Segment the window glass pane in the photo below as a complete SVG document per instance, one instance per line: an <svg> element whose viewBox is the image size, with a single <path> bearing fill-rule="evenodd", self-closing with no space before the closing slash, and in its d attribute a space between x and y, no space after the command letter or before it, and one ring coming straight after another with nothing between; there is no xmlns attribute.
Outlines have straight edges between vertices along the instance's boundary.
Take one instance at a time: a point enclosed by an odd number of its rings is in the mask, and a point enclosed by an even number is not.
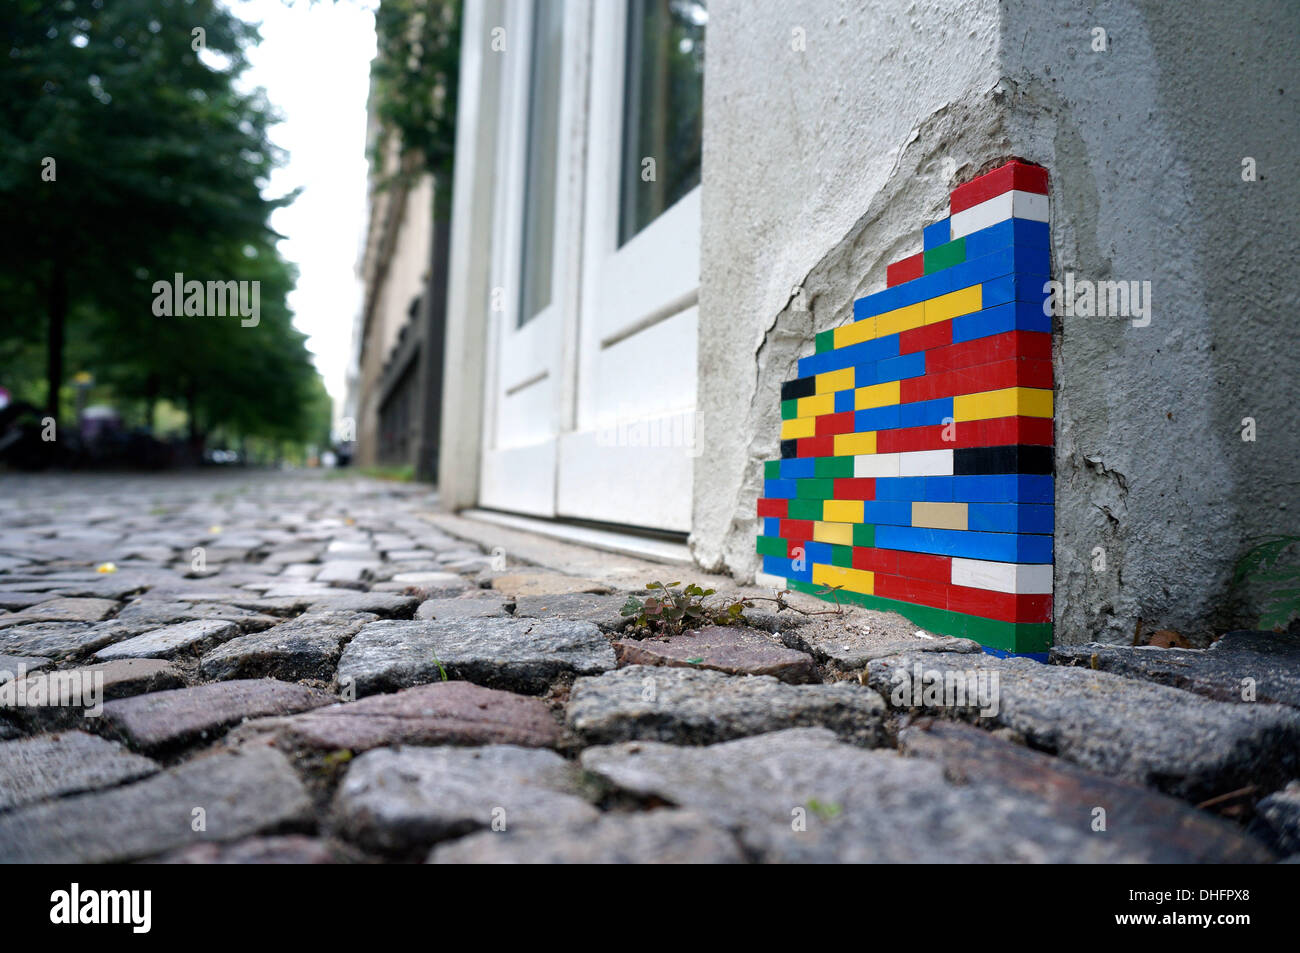
<svg viewBox="0 0 1300 953"><path fill-rule="evenodd" d="M704 40L707 12L704 0L631 0L628 21L619 245L624 244L700 182Z"/></svg>
<svg viewBox="0 0 1300 953"><path fill-rule="evenodd" d="M562 0L534 0L528 119L519 323L523 325L550 304L552 291L556 189L556 173L559 119L563 5Z"/></svg>

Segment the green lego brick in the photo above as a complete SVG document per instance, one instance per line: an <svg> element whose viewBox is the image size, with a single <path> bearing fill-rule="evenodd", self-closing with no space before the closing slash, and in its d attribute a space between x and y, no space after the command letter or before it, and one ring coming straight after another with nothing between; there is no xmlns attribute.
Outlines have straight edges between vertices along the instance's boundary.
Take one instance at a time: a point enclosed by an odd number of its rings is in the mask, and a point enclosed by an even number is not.
<svg viewBox="0 0 1300 953"><path fill-rule="evenodd" d="M966 260L965 247L965 239L962 237L924 252L924 274L929 274L962 263Z"/></svg>
<svg viewBox="0 0 1300 953"><path fill-rule="evenodd" d="M843 457L824 457L814 458L815 475L820 478L852 478L854 474L854 458L850 456Z"/></svg>
<svg viewBox="0 0 1300 953"><path fill-rule="evenodd" d="M797 418L797 400L785 400L781 402L781 416L783 420L792 419Z"/></svg>
<svg viewBox="0 0 1300 953"><path fill-rule="evenodd" d="M757 536L756 552L761 555L785 558L788 554L787 549L787 540L780 537Z"/></svg>
<svg viewBox="0 0 1300 953"><path fill-rule="evenodd" d="M780 461L778 460L764 462L764 475L765 479L780 479Z"/></svg>
<svg viewBox="0 0 1300 953"><path fill-rule="evenodd" d="M832 557L831 564L836 567L853 568L853 548L850 546L832 545L831 550Z"/></svg>
<svg viewBox="0 0 1300 953"><path fill-rule="evenodd" d="M853 546L875 547L875 524L854 524L853 529Z"/></svg>
<svg viewBox="0 0 1300 953"><path fill-rule="evenodd" d="M815 353L823 353L834 349L834 331L832 329L818 333L815 337Z"/></svg>
<svg viewBox="0 0 1300 953"><path fill-rule="evenodd" d="M824 500L833 498L834 494L833 480L823 479L810 478L810 479L796 479L796 496L800 499L811 499Z"/></svg>
<svg viewBox="0 0 1300 953"><path fill-rule="evenodd" d="M792 499L788 501L787 518L794 520L821 520L823 515L823 500L817 499Z"/></svg>

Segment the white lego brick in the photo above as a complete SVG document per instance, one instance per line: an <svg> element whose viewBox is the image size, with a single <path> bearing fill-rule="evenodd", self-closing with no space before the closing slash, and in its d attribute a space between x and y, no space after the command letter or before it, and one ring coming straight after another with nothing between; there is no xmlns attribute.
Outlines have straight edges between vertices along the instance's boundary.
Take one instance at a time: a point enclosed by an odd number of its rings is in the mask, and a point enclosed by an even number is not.
<svg viewBox="0 0 1300 953"><path fill-rule="evenodd" d="M900 452L898 476L953 476L953 449L948 449L907 452Z"/></svg>
<svg viewBox="0 0 1300 953"><path fill-rule="evenodd" d="M899 453L878 454L858 455L854 457L854 477L899 477Z"/></svg>
<svg viewBox="0 0 1300 953"><path fill-rule="evenodd" d="M1051 564L1017 564L953 557L951 565L951 583L956 585L1014 594L1052 594L1053 568Z"/></svg>
<svg viewBox="0 0 1300 953"><path fill-rule="evenodd" d="M1013 217L1048 222L1048 197L1042 194L1013 190L1001 194L951 216L951 236L953 240L986 228Z"/></svg>
<svg viewBox="0 0 1300 953"><path fill-rule="evenodd" d="M760 588L781 589L787 589L787 579L758 571L755 576L755 586Z"/></svg>

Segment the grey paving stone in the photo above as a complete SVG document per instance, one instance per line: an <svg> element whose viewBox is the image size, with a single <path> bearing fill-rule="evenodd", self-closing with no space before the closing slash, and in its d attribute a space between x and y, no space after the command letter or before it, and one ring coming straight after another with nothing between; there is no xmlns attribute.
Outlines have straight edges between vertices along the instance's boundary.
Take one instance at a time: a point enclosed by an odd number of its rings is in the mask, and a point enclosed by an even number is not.
<svg viewBox="0 0 1300 953"><path fill-rule="evenodd" d="M207 652L200 661L200 674L206 679L229 679L267 676L288 681L304 679L332 679L343 645L365 625L379 618L373 613L328 610L308 613L264 631L237 637Z"/></svg>
<svg viewBox="0 0 1300 953"><path fill-rule="evenodd" d="M570 593L585 593L606 594L612 592L612 587L599 581L542 570L514 570L495 574L491 581L492 588L517 599L528 596L549 596Z"/></svg>
<svg viewBox="0 0 1300 953"><path fill-rule="evenodd" d="M736 840L721 826L694 812L666 809L632 814L607 814L590 823L546 828L480 832L435 847L428 862L446 864L741 864L747 859Z"/></svg>
<svg viewBox="0 0 1300 953"><path fill-rule="evenodd" d="M156 659L126 659L53 671L38 671L12 687L13 699L8 698L8 692L0 692L0 711L6 712L13 721L28 728L49 730L86 726L88 718L97 718L101 713L100 706L104 702L147 692L174 688L185 684L181 674L171 663ZM9 702L18 702L19 692L26 704L11 708Z"/></svg>
<svg viewBox="0 0 1300 953"><path fill-rule="evenodd" d="M1280 705L1222 703L1166 686L1090 670L1040 664L1026 659L997 659L982 654L912 653L872 661L867 668L868 682L894 707L974 720L986 727L1006 727L1022 735L1034 746L1101 773L1131 780L1197 802L1251 784L1268 786L1282 783L1300 768L1300 713ZM949 679L967 685L981 677L989 688L996 674L995 710L981 717L975 706L938 705L923 693L924 684Z"/></svg>
<svg viewBox="0 0 1300 953"><path fill-rule="evenodd" d="M855 608L847 611L843 616L810 616L804 625L783 629L782 640L789 646L809 653L833 670L847 672L860 670L871 660L910 651L970 653L982 652L981 646L975 641L925 632L914 623L894 613Z"/></svg>
<svg viewBox="0 0 1300 953"><path fill-rule="evenodd" d="M149 759L131 752L115 742L82 732L71 731L0 743L0 812L28 804L73 793L113 786L144 777L158 770L158 765Z"/></svg>
<svg viewBox="0 0 1300 953"><path fill-rule="evenodd" d="M769 676L737 677L715 671L641 666L631 666L574 681L566 708L566 724L588 745L640 739L699 745L799 726L817 726L832 729L839 737L865 746L889 743L885 725L886 705L875 691L849 681L830 685L789 685Z"/></svg>
<svg viewBox="0 0 1300 953"><path fill-rule="evenodd" d="M312 596L305 600L307 608L311 611L331 610L357 612L370 612L382 618L409 618L421 600L411 596L392 593L370 592L361 592L337 589L322 595Z"/></svg>
<svg viewBox="0 0 1300 953"><path fill-rule="evenodd" d="M605 632L622 632L630 623L630 618L622 616L620 611L627 601L627 594L601 595L586 593L562 593L542 596L522 596L517 599L514 615L518 617L551 618L592 622Z"/></svg>
<svg viewBox="0 0 1300 953"><path fill-rule="evenodd" d="M345 862L338 849L327 841L303 835L292 834L277 836L252 837L229 843L200 843L152 858L145 862L159 864L312 864L332 864Z"/></svg>
<svg viewBox="0 0 1300 953"><path fill-rule="evenodd" d="M95 657L102 661L127 658L171 658L184 654L198 654L219 643L239 635L239 628L235 623L218 620L205 620L186 622L162 627L106 647L97 651Z"/></svg>
<svg viewBox="0 0 1300 953"><path fill-rule="evenodd" d="M432 571L412 571L393 574L388 581L395 583L427 590L444 591L461 591L466 589L473 588L473 583L461 576L451 573Z"/></svg>
<svg viewBox="0 0 1300 953"><path fill-rule="evenodd" d="M1300 708L1300 633L1281 633L1257 631L1236 631L1227 633L1205 650L1143 647L1129 647L1094 644L1054 647L1049 658L1055 664L1082 667L1129 677L1145 679L1229 702L1274 702Z"/></svg>
<svg viewBox="0 0 1300 953"><path fill-rule="evenodd" d="M732 674L769 675L793 684L818 681L814 660L808 654L784 647L768 635L733 627L707 627L667 637L652 637L639 640L623 639L613 643L619 665L652 665L710 669Z"/></svg>
<svg viewBox="0 0 1300 953"><path fill-rule="evenodd" d="M134 747L148 751L160 751L203 739L211 739L232 725L250 718L294 713L332 703L335 699L326 693L300 685L267 679L229 681L146 694L105 703L103 715L106 721Z"/></svg>
<svg viewBox="0 0 1300 953"><path fill-rule="evenodd" d="M369 560L334 560L323 563L319 571L314 577L315 581L327 583L360 583L367 571L380 565L379 559Z"/></svg>
<svg viewBox="0 0 1300 953"><path fill-rule="evenodd" d="M482 618L507 617L510 613L506 610L510 603L505 597L495 594L488 594L484 596L442 598L429 599L422 602L416 610L414 618L418 620ZM481 590L474 590L475 594Z"/></svg>
<svg viewBox="0 0 1300 953"><path fill-rule="evenodd" d="M339 787L335 804L341 832L369 849L394 854L420 855L435 842L504 823L506 830L596 820L597 810L578 796L573 766L551 751L505 745L466 748L386 748L369 751L353 761Z"/></svg>
<svg viewBox="0 0 1300 953"><path fill-rule="evenodd" d="M260 747L214 753L122 787L72 796L0 814L0 863L95 863L128 861L190 846L196 842L232 840L309 823L312 803L285 756L271 747ZM206 830L193 830L200 809Z"/></svg>
<svg viewBox="0 0 1300 953"><path fill-rule="evenodd" d="M1300 852L1300 780L1293 780L1282 789L1262 799L1255 807L1255 817L1250 826L1250 831L1266 843L1280 855L1291 855Z"/></svg>
<svg viewBox="0 0 1300 953"><path fill-rule="evenodd" d="M137 600L124 607L114 619L115 623L140 627L142 631L162 626L194 621L226 621L235 623L242 631L251 632L269 628L284 620L277 617L229 605L210 603L165 602L153 600Z"/></svg>
<svg viewBox="0 0 1300 953"><path fill-rule="evenodd" d="M53 658L75 657L104 647L131 636L132 630L122 630L110 624L99 624L79 622L44 622L24 625L0 630L0 651L14 655L32 655Z"/></svg>
<svg viewBox="0 0 1300 953"><path fill-rule="evenodd" d="M33 605L18 612L0 616L0 628L22 625L34 622L97 622L107 618L118 609L118 603L110 599L95 599L67 598L59 597Z"/></svg>
<svg viewBox="0 0 1300 953"><path fill-rule="evenodd" d="M491 618L442 621L377 622L365 627L345 648L337 669L340 683L349 678L359 696L441 680L443 675L483 685L534 694L543 693L556 678L569 674L594 674L614 667L614 652L594 624L582 622Z"/></svg>
<svg viewBox="0 0 1300 953"><path fill-rule="evenodd" d="M243 726L231 739L238 741L269 736L285 748L297 750L348 750L356 753L380 746L403 745L469 745L508 744L529 747L551 747L559 742L562 730L546 705L539 699L462 682L448 681L419 686L391 694L374 695L353 702L322 707L290 717L257 719Z"/></svg>
<svg viewBox="0 0 1300 953"><path fill-rule="evenodd" d="M50 600L50 596L42 592L4 591L0 591L0 610L11 611L21 610Z"/></svg>
<svg viewBox="0 0 1300 953"><path fill-rule="evenodd" d="M25 676L29 672L33 672L48 666L51 661L47 658L36 656L20 656L0 654L0 684Z"/></svg>

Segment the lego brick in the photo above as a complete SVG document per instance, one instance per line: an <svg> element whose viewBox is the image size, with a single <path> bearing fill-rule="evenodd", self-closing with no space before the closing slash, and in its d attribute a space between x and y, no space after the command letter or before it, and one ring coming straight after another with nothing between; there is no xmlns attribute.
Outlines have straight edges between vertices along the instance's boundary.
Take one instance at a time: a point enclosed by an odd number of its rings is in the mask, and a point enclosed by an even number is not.
<svg viewBox="0 0 1300 953"><path fill-rule="evenodd" d="M862 455L854 457L854 476L859 478L870 477L897 477L899 473L899 459L897 453L878 453L870 455Z"/></svg>
<svg viewBox="0 0 1300 953"><path fill-rule="evenodd" d="M764 477L767 479L778 479L781 475L781 460L764 461Z"/></svg>
<svg viewBox="0 0 1300 953"><path fill-rule="evenodd" d="M951 562L951 581L953 585L1017 594L1051 594L1053 582L1053 567L1049 564L1022 564L955 558Z"/></svg>
<svg viewBox="0 0 1300 953"><path fill-rule="evenodd" d="M905 577L949 584L951 580L951 557L906 551L878 550L880 552L895 553L893 574Z"/></svg>
<svg viewBox="0 0 1300 953"><path fill-rule="evenodd" d="M845 390L835 392L835 402L834 411L837 413L854 410L855 399L854 394L854 390Z"/></svg>
<svg viewBox="0 0 1300 953"><path fill-rule="evenodd" d="M875 480L871 478L858 478L849 477L834 480L834 499L839 500L875 500Z"/></svg>
<svg viewBox="0 0 1300 953"><path fill-rule="evenodd" d="M855 410L861 410L893 404L898 404L900 400L900 381L888 381L888 382L856 388L854 392L855 398Z"/></svg>
<svg viewBox="0 0 1300 953"><path fill-rule="evenodd" d="M764 556L762 562L763 572L768 575L787 579L787 585L797 581L811 584L812 572L810 566L802 569L796 569L791 559L773 556Z"/></svg>
<svg viewBox="0 0 1300 953"><path fill-rule="evenodd" d="M820 374L815 377L815 393L820 395L853 388L855 376L853 368L843 368L838 370Z"/></svg>
<svg viewBox="0 0 1300 953"><path fill-rule="evenodd" d="M926 251L951 242L950 222L945 218L923 228L923 246Z"/></svg>
<svg viewBox="0 0 1300 953"><path fill-rule="evenodd" d="M802 457L821 457L834 455L833 444L834 436L813 436L799 439L795 442L797 446L796 455ZM782 445L784 451L784 441Z"/></svg>
<svg viewBox="0 0 1300 953"><path fill-rule="evenodd" d="M952 343L953 323L949 321L924 326L901 332L900 337L900 356L917 352L930 351ZM927 353L926 360L926 371L930 372L929 357Z"/></svg>
<svg viewBox="0 0 1300 953"><path fill-rule="evenodd" d="M953 398L953 416L956 421L963 421L1012 416L1051 417L1053 412L1052 390L1014 387L998 390L957 396Z"/></svg>
<svg viewBox="0 0 1300 953"><path fill-rule="evenodd" d="M816 461L810 458L791 458L780 461L780 467L779 478L786 479L805 479L817 476L815 467Z"/></svg>
<svg viewBox="0 0 1300 953"><path fill-rule="evenodd" d="M880 574L875 577L875 594L885 597L941 609L947 608L949 583Z"/></svg>
<svg viewBox="0 0 1300 953"><path fill-rule="evenodd" d="M877 435L875 431L856 432L837 435L834 446L835 455L845 457L874 454L876 450ZM856 427L856 414L854 414Z"/></svg>
<svg viewBox="0 0 1300 953"><path fill-rule="evenodd" d="M985 308L978 312L958 317L953 320L951 335L954 344L981 339L1016 331L1035 332L1050 336L1052 326L1051 317L1044 313L1041 304L1028 301L1008 301L991 306L988 297L991 284L987 283L983 286L985 290Z"/></svg>
<svg viewBox="0 0 1300 953"><path fill-rule="evenodd" d="M954 451L949 448L899 453L899 476L951 476L954 472Z"/></svg>
<svg viewBox="0 0 1300 953"><path fill-rule="evenodd" d="M813 583L816 585L840 587L849 591L867 595L873 594L873 574L867 571L830 565L818 564L813 566Z"/></svg>
<svg viewBox="0 0 1300 953"><path fill-rule="evenodd" d="M1048 595L1018 595L949 585L947 595L947 606L949 610L985 618L1014 623L1043 623L1051 621L1052 596Z"/></svg>
<svg viewBox="0 0 1300 953"><path fill-rule="evenodd" d="M845 478L854 476L854 463L850 456L837 455L833 457L816 458L814 476L821 478Z"/></svg>
<svg viewBox="0 0 1300 953"><path fill-rule="evenodd" d="M921 326L925 323L924 314L924 303L917 303L878 315L874 319L875 337L883 337Z"/></svg>
<svg viewBox="0 0 1300 953"><path fill-rule="evenodd" d="M900 426L899 419L899 405L895 404L855 412L856 429L861 432L883 430Z"/></svg>
<svg viewBox="0 0 1300 953"><path fill-rule="evenodd" d="M967 258L966 243L964 238L959 238L944 244L924 251L924 273L928 274L964 262Z"/></svg>
<svg viewBox="0 0 1300 953"><path fill-rule="evenodd" d="M898 336L867 340L820 354L816 354L797 360L801 380L806 379L813 383L810 376L870 362L879 361L898 356Z"/></svg>
<svg viewBox="0 0 1300 953"><path fill-rule="evenodd" d="M778 537L758 536L756 542L756 552L761 555L768 556L787 557L789 541Z"/></svg>
<svg viewBox="0 0 1300 953"><path fill-rule="evenodd" d="M822 521L814 523L812 537L815 541L843 545L852 545L853 535L853 524L847 523L826 522Z"/></svg>
<svg viewBox="0 0 1300 953"><path fill-rule="evenodd" d="M859 372L858 382L859 386L877 383L884 383L923 375L925 371L925 354L921 352L880 360L874 364L874 380L866 381ZM896 335L888 340L898 341L900 336Z"/></svg>
<svg viewBox="0 0 1300 953"><path fill-rule="evenodd" d="M814 338L815 353L821 353L831 350L835 347L834 332L833 328L817 333Z"/></svg>
<svg viewBox="0 0 1300 953"><path fill-rule="evenodd" d="M800 479L796 481L796 499L812 499L823 500L830 499L834 494L834 480L812 478L810 479Z"/></svg>
<svg viewBox="0 0 1300 953"><path fill-rule="evenodd" d="M781 400L795 400L815 394L815 378L802 375L799 379L783 382L781 389Z"/></svg>
<svg viewBox="0 0 1300 953"><path fill-rule="evenodd" d="M973 285L924 301L925 324L932 324L952 319L957 316L981 310L981 285Z"/></svg>
<svg viewBox="0 0 1300 953"><path fill-rule="evenodd" d="M967 210L996 196L1015 190L1046 195L1048 191L1046 168L1012 160L1004 165L954 189L950 196L950 215Z"/></svg>
<svg viewBox="0 0 1300 953"><path fill-rule="evenodd" d="M1012 190L993 197L955 213L950 216L952 239L956 239L1014 217L1044 222L1048 221L1049 202L1046 195L1018 190Z"/></svg>
<svg viewBox="0 0 1300 953"><path fill-rule="evenodd" d="M781 457L783 460L797 456L797 440L781 440L779 444Z"/></svg>
<svg viewBox="0 0 1300 953"><path fill-rule="evenodd" d="M952 477L931 477L909 476L896 478L878 478L876 486L876 499L892 501L953 502ZM910 518L901 524L910 526Z"/></svg>
<svg viewBox="0 0 1300 953"><path fill-rule="evenodd" d="M855 550L852 546L831 545L831 553L830 564L834 566L849 568L854 568L853 557Z"/></svg>
<svg viewBox="0 0 1300 953"><path fill-rule="evenodd" d="M796 494L796 481L783 479L773 480L769 479L764 481L764 497L770 499L786 499L793 498Z"/></svg>
<svg viewBox="0 0 1300 953"><path fill-rule="evenodd" d="M967 258L977 258L1012 245L1049 248L1050 229L1047 222L1018 218L1010 218L983 229L972 232L965 236Z"/></svg>
<svg viewBox="0 0 1300 953"><path fill-rule="evenodd" d="M1045 504L988 503L971 503L970 508L970 522L968 528L975 531L1041 534L1051 534L1054 529L1054 506Z"/></svg>
<svg viewBox="0 0 1300 953"><path fill-rule="evenodd" d="M852 542L855 547L874 547L875 531L875 525L872 523L860 523L852 526Z"/></svg>
<svg viewBox="0 0 1300 953"><path fill-rule="evenodd" d="M935 373L902 382L901 403L908 403L1016 387L1025 387L1050 390L1053 385L1053 369L1051 360L1011 358L940 373Z"/></svg>
<svg viewBox="0 0 1300 953"><path fill-rule="evenodd" d="M1046 536L999 533L983 533L883 524L878 524L876 533L877 543L880 547L1003 562L1050 563L1052 558L1052 538Z"/></svg>
<svg viewBox="0 0 1300 953"><path fill-rule="evenodd" d="M899 551L878 549L872 546L860 546L856 545L852 548L853 560L852 564L854 568L861 569L875 573L897 574Z"/></svg>
<svg viewBox="0 0 1300 953"><path fill-rule="evenodd" d="M911 506L911 526L918 527L957 530L966 530L968 526L968 503L913 502Z"/></svg>
<svg viewBox="0 0 1300 953"><path fill-rule="evenodd" d="M829 522L860 523L863 518L863 500L849 500L829 499L824 502L822 519Z"/></svg>
<svg viewBox="0 0 1300 953"><path fill-rule="evenodd" d="M986 309L1013 301L1029 302L1035 304L1041 314L1048 316L1050 312L1043 310L1049 296L1048 279L1044 276L1009 274L983 282L983 304ZM1044 328L1025 328L1029 330L1048 330Z"/></svg>
<svg viewBox="0 0 1300 953"><path fill-rule="evenodd" d="M780 535L780 518L770 517L762 518L762 535L773 536Z"/></svg>
<svg viewBox="0 0 1300 953"><path fill-rule="evenodd" d="M788 501L787 517L796 520L818 521L822 519L824 501L820 499L800 499L796 498Z"/></svg>
<svg viewBox="0 0 1300 953"><path fill-rule="evenodd" d="M1000 474L996 475L965 475L948 478L951 482L954 501L977 502L1032 503L1051 504L1054 497L1054 478L1046 475Z"/></svg>
<svg viewBox="0 0 1300 953"><path fill-rule="evenodd" d="M781 576L771 575L765 572L760 571L755 573L754 585L760 588L767 588L777 590L783 590L787 589L787 579Z"/></svg>
<svg viewBox="0 0 1300 953"><path fill-rule="evenodd" d="M946 346L936 347L926 355L927 374L945 373L955 370L1010 359L1024 359L1051 360L1051 335L1048 333L1010 329L991 335L977 335L961 337ZM960 322L977 315L971 315L956 320L946 326L954 330L961 326ZM1005 305L996 310L1014 311L1015 305Z"/></svg>
<svg viewBox="0 0 1300 953"><path fill-rule="evenodd" d="M806 418L834 412L834 394L827 393L797 399L797 418Z"/></svg>
<svg viewBox="0 0 1300 953"><path fill-rule="evenodd" d="M781 518L787 516L789 499L774 499L760 498L757 502L757 516L762 517L776 517Z"/></svg>
<svg viewBox="0 0 1300 953"><path fill-rule="evenodd" d="M832 436L850 434L855 428L855 412L850 410L839 413L830 413L811 419L815 421L815 436ZM835 451L835 455L842 455L837 443Z"/></svg>
<svg viewBox="0 0 1300 953"><path fill-rule="evenodd" d="M798 417L797 408L798 404L797 400L783 400L781 403L781 416L783 420Z"/></svg>
<svg viewBox="0 0 1300 953"><path fill-rule="evenodd" d="M828 543L813 541L806 541L801 547L791 547L791 556L802 558L811 563L830 564L834 547ZM794 552L798 548L799 552Z"/></svg>
<svg viewBox="0 0 1300 953"><path fill-rule="evenodd" d="M834 329L834 347L840 348L864 342L876 338L876 318L872 316L860 319L856 319L851 323Z"/></svg>
<svg viewBox="0 0 1300 953"><path fill-rule="evenodd" d="M911 519L911 502L904 499L895 499L881 500L878 495L876 500L868 501L863 501L863 521L876 526L878 532L883 525L909 526ZM876 491L879 495L879 483Z"/></svg>
<svg viewBox="0 0 1300 953"><path fill-rule="evenodd" d="M795 439L816 435L816 417L800 417L799 418L783 420L780 433L781 439Z"/></svg>
<svg viewBox="0 0 1300 953"><path fill-rule="evenodd" d="M965 448L954 451L952 472L956 475L1003 473L1049 474L1053 472L1054 449L1050 447L1036 446L1004 445L997 446Z"/></svg>
<svg viewBox="0 0 1300 953"><path fill-rule="evenodd" d="M916 254L887 266L887 286L894 286L922 276L925 272L922 254Z"/></svg>
<svg viewBox="0 0 1300 953"><path fill-rule="evenodd" d="M780 521L777 535L791 540L804 540L813 538L815 522L810 520L784 519Z"/></svg>
<svg viewBox="0 0 1300 953"><path fill-rule="evenodd" d="M958 398L947 397L898 405L897 427L913 427L940 424L954 417L954 401ZM859 412L858 422L860 427L862 421L860 416L863 412Z"/></svg>

